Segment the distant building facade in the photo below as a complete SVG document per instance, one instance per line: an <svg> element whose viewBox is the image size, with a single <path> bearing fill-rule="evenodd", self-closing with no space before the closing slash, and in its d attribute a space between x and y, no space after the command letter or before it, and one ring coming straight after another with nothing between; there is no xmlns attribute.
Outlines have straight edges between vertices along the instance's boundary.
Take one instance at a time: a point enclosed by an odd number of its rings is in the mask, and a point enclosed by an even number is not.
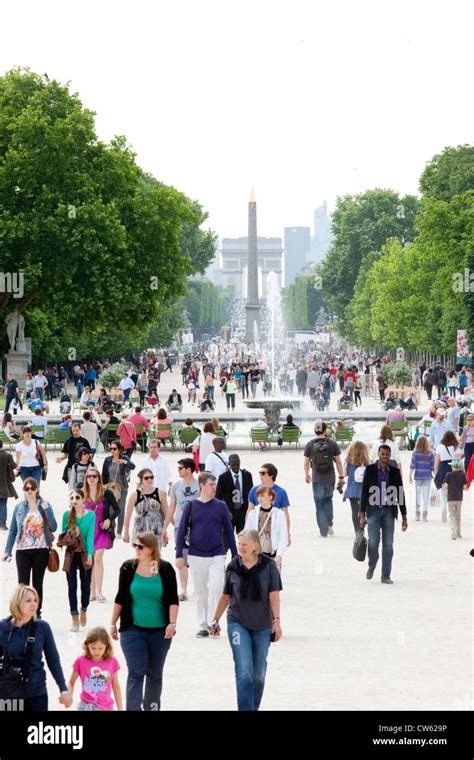
<svg viewBox="0 0 474 760"><path fill-rule="evenodd" d="M318 263L325 258L332 242L331 225L331 221L327 211L327 203L325 200L322 205L315 210L314 215L314 235L311 240L309 256L307 261L310 262Z"/></svg>
<svg viewBox="0 0 474 760"><path fill-rule="evenodd" d="M239 238L223 238L221 242L221 261L222 283L223 287L233 286L236 298L246 298L245 278L248 260L248 236ZM283 268L283 250L281 238L273 238L257 237L257 242L259 277L259 297L262 297L262 281L270 271L274 271L278 276L278 283L282 288Z"/></svg>
<svg viewBox="0 0 474 760"><path fill-rule="evenodd" d="M284 232L285 262L285 287L292 285L296 277L303 273L307 261L310 255L310 227L285 227Z"/></svg>

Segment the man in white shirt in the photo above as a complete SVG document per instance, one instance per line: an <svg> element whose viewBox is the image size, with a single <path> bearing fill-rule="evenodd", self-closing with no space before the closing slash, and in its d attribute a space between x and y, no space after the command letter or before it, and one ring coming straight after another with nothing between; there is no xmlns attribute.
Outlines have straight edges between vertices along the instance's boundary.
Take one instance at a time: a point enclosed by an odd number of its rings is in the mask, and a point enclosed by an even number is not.
<svg viewBox="0 0 474 760"><path fill-rule="evenodd" d="M98 425L90 418L92 417L91 412L87 411L83 414L84 421L81 426L81 434L89 443L91 449L91 453L95 454L97 444L98 430Z"/></svg>
<svg viewBox="0 0 474 760"><path fill-rule="evenodd" d="M218 481L219 476L228 470L228 455L224 452L225 446L225 439L216 436L213 440L214 451L208 455L205 461L205 471L212 473Z"/></svg>
<svg viewBox="0 0 474 760"><path fill-rule="evenodd" d="M43 373L43 369L39 369L37 374L34 378L34 391L37 397L42 401L44 401L44 389L48 386L48 382L46 378Z"/></svg>
<svg viewBox="0 0 474 760"><path fill-rule="evenodd" d="M135 388L135 384L128 375L127 373L124 373L123 379L121 381L118 387L123 393L124 398L124 402L128 402L131 390Z"/></svg>
<svg viewBox="0 0 474 760"><path fill-rule="evenodd" d="M447 420L451 426L451 428L457 435L459 428L460 410L457 403L456 399L451 397L448 401L448 405Z"/></svg>
<svg viewBox="0 0 474 760"><path fill-rule="evenodd" d="M435 451L444 435L444 433L452 429L451 425L446 419L446 414L444 409L438 408L436 413L436 417L431 426L429 435L429 439L432 450Z"/></svg>
<svg viewBox="0 0 474 760"><path fill-rule="evenodd" d="M169 494L172 484L171 472L169 464L160 454L161 443L157 440L153 440L149 442L149 457L141 464L141 469L149 468L154 473L154 486L165 492L169 497Z"/></svg>

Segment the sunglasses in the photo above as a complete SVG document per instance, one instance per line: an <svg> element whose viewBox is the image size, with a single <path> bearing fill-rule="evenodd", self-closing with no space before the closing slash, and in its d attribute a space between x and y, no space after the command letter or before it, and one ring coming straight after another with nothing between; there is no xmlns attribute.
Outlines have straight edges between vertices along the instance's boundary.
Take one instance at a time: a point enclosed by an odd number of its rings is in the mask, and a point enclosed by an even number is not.
<svg viewBox="0 0 474 760"><path fill-rule="evenodd" d="M114 446L111 446L111 450L118 450L118 447Z"/></svg>
<svg viewBox="0 0 474 760"><path fill-rule="evenodd" d="M154 478L154 476L145 476L141 479L144 480L153 480Z"/></svg>
<svg viewBox="0 0 474 760"><path fill-rule="evenodd" d="M77 501L81 500L81 497L77 495L73 496L71 496L70 499L72 501Z"/></svg>
<svg viewBox="0 0 474 760"><path fill-rule="evenodd" d="M259 471L259 474L262 475L268 475L268 472L266 471Z"/></svg>
<svg viewBox="0 0 474 760"><path fill-rule="evenodd" d="M22 490L27 491L37 491L38 489L31 486L27 486Z"/></svg>
<svg viewBox="0 0 474 760"><path fill-rule="evenodd" d="M147 548L145 546L140 544L134 543L133 546L133 548L140 550L144 550L142 549Z"/></svg>
<svg viewBox="0 0 474 760"><path fill-rule="evenodd" d="M178 465L177 469L180 470L184 469L184 467L179 465Z"/></svg>
<svg viewBox="0 0 474 760"><path fill-rule="evenodd" d="M97 479L99 476L97 474L89 474L86 476L89 480L90 478Z"/></svg>

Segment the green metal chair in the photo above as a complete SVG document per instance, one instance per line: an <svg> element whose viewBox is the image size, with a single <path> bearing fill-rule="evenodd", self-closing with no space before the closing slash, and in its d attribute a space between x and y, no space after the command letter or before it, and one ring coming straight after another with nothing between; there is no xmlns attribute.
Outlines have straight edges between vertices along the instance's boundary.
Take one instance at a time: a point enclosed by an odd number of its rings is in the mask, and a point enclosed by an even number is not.
<svg viewBox="0 0 474 760"><path fill-rule="evenodd" d="M354 428L344 428L340 430L335 430L335 439L336 443L344 443L348 444L352 442L354 433Z"/></svg>
<svg viewBox="0 0 474 760"><path fill-rule="evenodd" d="M180 441L185 451L186 447L193 443L199 435L198 431L190 427L186 428L181 428L178 432L178 436Z"/></svg>
<svg viewBox="0 0 474 760"><path fill-rule="evenodd" d="M141 448L144 453L147 446L147 437L145 428L146 427L142 424L135 423L134 425L137 435L137 441Z"/></svg>
<svg viewBox="0 0 474 760"><path fill-rule="evenodd" d="M5 448L13 449L13 448L19 441L14 440L10 440L3 431L3 430L0 429L0 440Z"/></svg>
<svg viewBox="0 0 474 760"><path fill-rule="evenodd" d="M117 432L119 425L115 423L109 423L106 428L107 433L106 442L106 448L109 448L110 444L113 440L117 440L118 437Z"/></svg>
<svg viewBox="0 0 474 760"><path fill-rule="evenodd" d="M390 425L393 432L395 438L400 437L405 441L405 447L407 448L409 445L409 425L408 421L392 421Z"/></svg>
<svg viewBox="0 0 474 760"><path fill-rule="evenodd" d="M156 439L160 441L163 444L169 441L174 450L174 433L172 427L172 423L158 423L155 427L155 433ZM163 433L159 436L158 433ZM162 434L165 433L165 435Z"/></svg>
<svg viewBox="0 0 474 760"><path fill-rule="evenodd" d="M250 433L251 443L252 449L255 449L255 445L262 442L268 444L269 449L271 444L269 433L269 430L266 428L251 428Z"/></svg>
<svg viewBox="0 0 474 760"><path fill-rule="evenodd" d="M42 442L45 447L46 452L49 445L53 448L56 446L62 447L65 441L70 437L71 433L69 429L65 429L53 428L47 432L46 438Z"/></svg>
<svg viewBox="0 0 474 760"><path fill-rule="evenodd" d="M292 427L282 427L281 434L282 444L289 443L289 444L296 443L296 449L300 448L300 440L301 432L298 427L290 428Z"/></svg>

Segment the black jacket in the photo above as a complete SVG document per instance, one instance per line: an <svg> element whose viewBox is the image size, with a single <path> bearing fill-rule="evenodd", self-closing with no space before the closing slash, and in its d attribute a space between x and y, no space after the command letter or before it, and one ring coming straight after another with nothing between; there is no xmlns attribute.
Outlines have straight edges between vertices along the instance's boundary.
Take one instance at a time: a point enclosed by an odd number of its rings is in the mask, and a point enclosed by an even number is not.
<svg viewBox="0 0 474 760"><path fill-rule="evenodd" d="M168 398L168 399L167 403L171 405L173 404L173 394L170 394ZM182 399L181 394L177 393L176 395L178 400L178 404L181 405L182 403Z"/></svg>
<svg viewBox="0 0 474 760"><path fill-rule="evenodd" d="M119 572L119 588L115 599L115 603L121 605L120 622L120 632L130 628L133 624L133 616L131 588L136 569L136 565L134 560L127 560L122 565ZM163 587L163 604L167 614L169 624L169 607L172 605L179 605L177 589L176 574L172 565L164 560L160 560L160 575Z"/></svg>
<svg viewBox="0 0 474 760"><path fill-rule="evenodd" d="M368 518L380 505L380 497L378 489L378 463L374 463L366 467L362 484L362 488L360 502L360 513L367 513ZM403 517L407 516L406 503L401 473L398 467L390 466L387 490L387 504L391 506L392 512L395 519L398 517L398 507Z"/></svg>
<svg viewBox="0 0 474 760"><path fill-rule="evenodd" d="M216 498L225 502L230 511L234 510L234 502L232 498L236 491L235 484L235 475L230 469L220 475L217 482ZM248 509L248 496L250 491L253 486L253 481L252 474L244 469L241 469L242 477L242 508Z"/></svg>

